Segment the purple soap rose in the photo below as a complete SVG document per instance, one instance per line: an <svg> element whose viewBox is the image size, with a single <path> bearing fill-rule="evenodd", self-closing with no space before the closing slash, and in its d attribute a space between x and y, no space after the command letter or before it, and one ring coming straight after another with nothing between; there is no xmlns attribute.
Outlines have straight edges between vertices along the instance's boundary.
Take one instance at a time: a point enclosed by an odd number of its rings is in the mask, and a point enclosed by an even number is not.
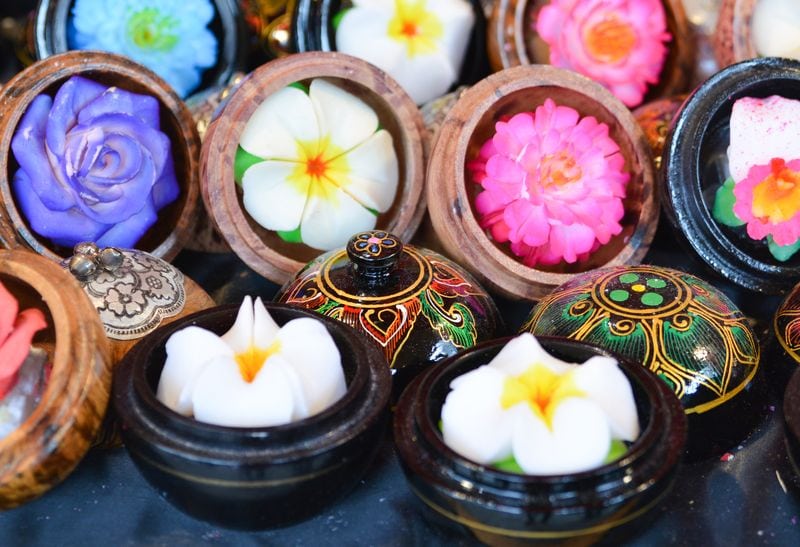
<svg viewBox="0 0 800 547"><path fill-rule="evenodd" d="M159 104L155 98L105 86L83 77L73 76L61 86L54 98L41 94L31 102L12 139L12 150L20 167L13 177L13 187L17 201L32 230L59 245L71 246L83 241L92 241L102 247L113 246L131 248L157 220L157 211L175 200L179 193L169 139L159 128Z"/></svg>

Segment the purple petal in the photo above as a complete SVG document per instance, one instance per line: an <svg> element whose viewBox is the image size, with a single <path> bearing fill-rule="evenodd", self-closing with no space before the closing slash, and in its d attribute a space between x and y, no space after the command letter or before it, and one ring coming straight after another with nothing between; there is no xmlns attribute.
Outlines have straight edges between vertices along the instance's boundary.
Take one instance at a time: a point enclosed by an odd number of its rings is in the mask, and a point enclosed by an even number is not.
<svg viewBox="0 0 800 547"><path fill-rule="evenodd" d="M100 247L111 246L126 248L133 248L138 241L157 220L157 215L154 207L152 201L148 199L145 203L145 206L137 213L124 221L110 227L96 242Z"/></svg>
<svg viewBox="0 0 800 547"><path fill-rule="evenodd" d="M168 149L168 158L161 176L152 189L152 198L157 211L176 200L180 193L180 189L177 180L174 167L174 163L172 159L171 150Z"/></svg>
<svg viewBox="0 0 800 547"><path fill-rule="evenodd" d="M41 236L51 239L54 243L69 247L83 241L94 241L106 230L107 226L94 222L81 213L76 207L65 211L56 211L48 209L42 202L33 188L29 177L26 172L20 170L16 174L12 183L17 201L28 224L33 231Z"/></svg>
<svg viewBox="0 0 800 547"><path fill-rule="evenodd" d="M62 211L74 206L76 196L69 186L58 179L54 173L49 162L49 158L44 146L44 139L48 115L53 101L47 95L39 95L30 104L19 124L12 139L11 147L15 157L31 186L42 198L45 205L50 209Z"/></svg>
<svg viewBox="0 0 800 547"><path fill-rule="evenodd" d="M63 157L66 141L66 133L76 125L79 111L104 91L105 87L98 83L79 76L74 76L62 84L55 96L47 125L46 136L48 149L59 159Z"/></svg>
<svg viewBox="0 0 800 547"><path fill-rule="evenodd" d="M84 125L90 125L94 119L107 114L126 114L135 117L145 125L153 129L160 129L159 114L159 102L152 96L136 94L116 87L110 87L83 108L78 114L77 123Z"/></svg>

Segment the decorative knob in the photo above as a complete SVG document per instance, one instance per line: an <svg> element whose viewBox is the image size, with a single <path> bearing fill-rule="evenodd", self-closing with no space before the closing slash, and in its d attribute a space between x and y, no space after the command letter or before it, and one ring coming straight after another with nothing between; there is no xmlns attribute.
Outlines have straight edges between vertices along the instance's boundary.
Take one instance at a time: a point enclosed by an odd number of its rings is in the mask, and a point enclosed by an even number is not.
<svg viewBox="0 0 800 547"><path fill-rule="evenodd" d="M359 233L352 237L348 243L346 250L352 263L356 278L360 281L370 286L383 285L388 279L395 266L403 250L403 243L395 236L389 232L378 230L373 230Z"/></svg>
<svg viewBox="0 0 800 547"><path fill-rule="evenodd" d="M122 265L124 258L120 250L113 247L109 247L101 249L93 243L84 242L76 244L73 250L74 254L68 261L68 269L79 281L86 281L93 277L98 270L110 271L114 271Z"/></svg>

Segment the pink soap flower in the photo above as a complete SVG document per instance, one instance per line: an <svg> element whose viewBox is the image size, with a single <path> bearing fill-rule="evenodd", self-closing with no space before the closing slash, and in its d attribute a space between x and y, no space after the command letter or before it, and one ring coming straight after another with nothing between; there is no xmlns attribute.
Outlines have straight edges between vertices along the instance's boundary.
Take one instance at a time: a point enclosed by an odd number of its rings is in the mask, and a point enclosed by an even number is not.
<svg viewBox="0 0 800 547"><path fill-rule="evenodd" d="M629 107L637 106L642 102L648 85L657 83L668 51L665 45L672 38L666 29L666 16L661 0L553 0L542 8L535 23L535 30L550 48L550 64L573 70L597 81L606 87Z"/></svg>
<svg viewBox="0 0 800 547"><path fill-rule="evenodd" d="M800 159L795 159L788 162L779 158L773 158L767 165L753 165L749 170L746 178L735 185L733 190L736 200L732 210L740 220L747 223L747 235L756 241L770 235L778 246L792 245L800 239Z"/></svg>
<svg viewBox="0 0 800 547"><path fill-rule="evenodd" d="M483 187L475 202L481 224L498 243L510 242L511 251L529 266L558 264L562 260L572 264L583 259L622 231L621 220L624 214L625 187L629 179L619 147L609 136L609 127L590 116L582 118L576 110L555 103L548 98L534 113L518 113L506 121L497 122L495 135L483 145L477 159L468 165L476 182Z"/></svg>
<svg viewBox="0 0 800 547"><path fill-rule="evenodd" d="M30 352L31 340L36 332L45 328L46 324L43 313L35 308L27 309L18 314L18 302L10 292L0 282L0 401L16 384L19 369L22 365Z"/></svg>

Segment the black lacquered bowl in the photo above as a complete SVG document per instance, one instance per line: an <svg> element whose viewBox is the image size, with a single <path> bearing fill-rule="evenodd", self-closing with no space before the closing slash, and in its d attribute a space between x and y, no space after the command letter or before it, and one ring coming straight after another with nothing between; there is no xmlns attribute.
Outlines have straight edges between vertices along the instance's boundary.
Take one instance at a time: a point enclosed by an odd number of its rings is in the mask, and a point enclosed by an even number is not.
<svg viewBox="0 0 800 547"><path fill-rule="evenodd" d="M800 62L775 58L757 58L732 65L714 75L692 93L675 116L663 154L662 202L667 216L679 234L710 268L742 287L773 295L788 290L800 280L800 253L783 263L771 257L764 240L756 241L747 236L745 227L731 228L716 222L711 213L716 191L728 176L727 149L729 145L729 123L733 103L743 97L765 98L774 95L800 100Z"/></svg>
<svg viewBox="0 0 800 547"><path fill-rule="evenodd" d="M622 537L644 521L643 516L665 496L674 479L686 440L686 419L680 403L664 382L637 364L618 358L622 369L631 382L641 423L642 433L621 459L590 471L565 475L535 476L503 472L468 460L446 447L437 424L450 383L454 378L489 362L510 339L506 338L479 345L447 360L420 377L405 391L396 410L394 433L400 459L411 489L431 510L425 514L443 516L446 523L464 526L480 540L490 544L506 544L524 541L556 542L574 540L593 541L608 534L607 539ZM544 349L562 360L582 363L591 356L612 354L596 346L563 338L538 337Z"/></svg>
<svg viewBox="0 0 800 547"><path fill-rule="evenodd" d="M389 369L381 351L364 343L352 329L343 324L300 309L278 304L264 304L279 326L295 318L312 317L323 321L341 352L348 392L337 403L319 414L288 425L262 428L232 428L201 423L175 413L156 399L155 391L166 356L164 346L170 335L177 330L194 324L220 334L232 326L239 306L226 306L196 313L158 329L135 346L115 370L112 399L121 423L123 440L133 460L146 479L169 501L181 510L195 517L228 527L246 529L261 529L290 523L309 517L353 486L363 474L381 444L391 387Z"/></svg>
<svg viewBox="0 0 800 547"><path fill-rule="evenodd" d="M784 421L787 451L789 459L797 477L800 478L800 368L793 373L785 391L783 406Z"/></svg>

